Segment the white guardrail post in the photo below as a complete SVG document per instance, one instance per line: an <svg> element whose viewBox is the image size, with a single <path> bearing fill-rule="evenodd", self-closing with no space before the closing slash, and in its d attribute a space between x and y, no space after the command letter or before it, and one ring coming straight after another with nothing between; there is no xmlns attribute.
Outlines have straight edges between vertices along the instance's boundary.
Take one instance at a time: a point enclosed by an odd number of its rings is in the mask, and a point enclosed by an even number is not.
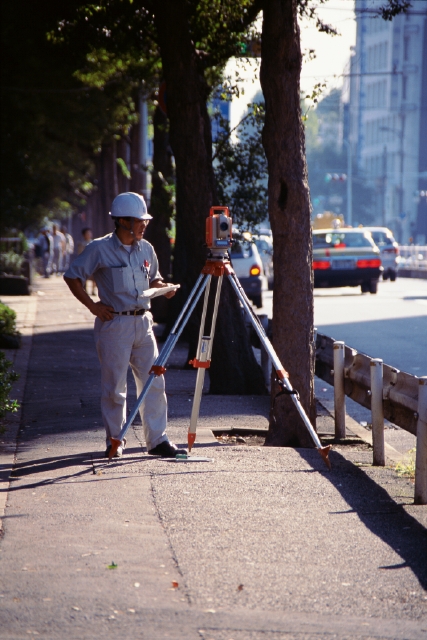
<svg viewBox="0 0 427 640"><path fill-rule="evenodd" d="M383 395L383 361L380 359L372 359L370 363L371 393L371 413L372 427L373 449L373 465L380 466L385 466L384 426Z"/></svg>
<svg viewBox="0 0 427 640"><path fill-rule="evenodd" d="M335 421L335 437L337 440L344 439L346 435L345 418L346 413L345 402L344 379L344 369L345 347L345 343L340 341L334 341L333 346L334 376L334 399Z"/></svg>
<svg viewBox="0 0 427 640"><path fill-rule="evenodd" d="M423 505L427 504L427 376L419 378L418 412L417 431L416 458L415 483L414 503Z"/></svg>

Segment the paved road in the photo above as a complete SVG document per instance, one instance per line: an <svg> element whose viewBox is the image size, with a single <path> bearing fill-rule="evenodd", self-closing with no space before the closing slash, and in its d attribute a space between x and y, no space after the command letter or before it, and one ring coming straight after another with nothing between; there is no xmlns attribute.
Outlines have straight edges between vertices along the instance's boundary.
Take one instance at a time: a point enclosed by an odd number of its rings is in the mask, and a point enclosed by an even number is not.
<svg viewBox="0 0 427 640"><path fill-rule="evenodd" d="M388 281L379 283L378 295L361 294L359 288L349 288L315 289L315 325L319 331L340 340L345 341L348 345L373 357L382 358L384 362L406 372L419 376L427 375L427 280L406 278L399 278L393 283ZM272 292L264 292L264 310L271 318L272 312Z"/></svg>

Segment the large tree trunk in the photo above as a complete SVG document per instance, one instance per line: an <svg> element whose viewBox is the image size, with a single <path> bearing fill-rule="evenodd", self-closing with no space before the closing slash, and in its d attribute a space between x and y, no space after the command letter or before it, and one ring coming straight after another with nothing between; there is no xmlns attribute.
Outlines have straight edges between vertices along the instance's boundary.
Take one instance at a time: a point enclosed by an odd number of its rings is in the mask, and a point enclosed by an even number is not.
<svg viewBox="0 0 427 640"><path fill-rule="evenodd" d="M274 245L273 342L275 350L289 374L292 385L299 391L302 403L311 421L315 424L314 379L312 255L309 193L305 155L304 133L300 108L300 79L301 63L300 34L297 19L297 0L265 0L263 10L261 80L266 111L263 141L268 163L269 177L268 187L269 213ZM281 446L314 446L289 396L274 399L278 388L273 388L270 428L266 444Z"/></svg>
<svg viewBox="0 0 427 640"><path fill-rule="evenodd" d="M176 164L177 191L176 196L176 242L174 256L174 279L181 284L180 297L181 305L188 296L206 260L205 235L205 220L214 201L214 179L212 165L212 150L211 125L207 110L208 88L199 65L187 18L187 3L183 0L164 0L155 5L155 22L161 51L163 71L167 88L167 107L170 124L170 138ZM246 335L240 309L229 284L225 283L221 308L218 318L216 339L214 343L213 365L210 371L211 389L217 393L237 394L263 392L264 386L261 371L255 360ZM194 313L189 335L193 345L197 338L199 319ZM229 338L230 328L240 336L239 344ZM222 360L214 364L219 356Z"/></svg>

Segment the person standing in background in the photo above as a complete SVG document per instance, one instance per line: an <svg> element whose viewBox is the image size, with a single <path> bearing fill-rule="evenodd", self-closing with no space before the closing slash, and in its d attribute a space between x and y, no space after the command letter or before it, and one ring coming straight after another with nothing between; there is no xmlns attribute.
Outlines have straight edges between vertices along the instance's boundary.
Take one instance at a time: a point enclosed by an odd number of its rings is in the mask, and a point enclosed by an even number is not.
<svg viewBox="0 0 427 640"><path fill-rule="evenodd" d="M81 233L83 238L78 242L77 249L77 254L79 255L83 252L87 245L93 241L93 236L92 229L88 227L82 229ZM89 278L83 283L84 290L88 293L87 281L92 283L92 291L91 296L97 296L97 289L95 281L93 278Z"/></svg>
<svg viewBox="0 0 427 640"><path fill-rule="evenodd" d="M66 271L69 267L71 258L74 252L74 241L72 235L68 232L67 227L63 226L61 229L65 239L65 250L63 260L63 267L62 271Z"/></svg>
<svg viewBox="0 0 427 640"><path fill-rule="evenodd" d="M40 262L39 273L41 273L45 278L49 278L52 271L53 247L53 240L48 227L46 226L41 229L37 244L39 245Z"/></svg>
<svg viewBox="0 0 427 640"><path fill-rule="evenodd" d="M58 229L57 225L55 223L52 228L53 252L53 256L52 271L55 271L57 275L61 275L63 259L65 248L65 237Z"/></svg>

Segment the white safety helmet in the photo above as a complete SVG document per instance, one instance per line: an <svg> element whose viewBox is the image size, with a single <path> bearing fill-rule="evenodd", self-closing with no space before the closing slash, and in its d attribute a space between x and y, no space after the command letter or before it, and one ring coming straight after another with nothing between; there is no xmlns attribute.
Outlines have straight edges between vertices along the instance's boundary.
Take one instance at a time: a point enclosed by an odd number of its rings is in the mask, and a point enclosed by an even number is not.
<svg viewBox="0 0 427 640"><path fill-rule="evenodd" d="M152 216L147 211L147 207L143 196L133 192L126 192L118 195L113 201L110 214L112 217L117 218L124 217L122 218L130 217L142 220L151 220Z"/></svg>

